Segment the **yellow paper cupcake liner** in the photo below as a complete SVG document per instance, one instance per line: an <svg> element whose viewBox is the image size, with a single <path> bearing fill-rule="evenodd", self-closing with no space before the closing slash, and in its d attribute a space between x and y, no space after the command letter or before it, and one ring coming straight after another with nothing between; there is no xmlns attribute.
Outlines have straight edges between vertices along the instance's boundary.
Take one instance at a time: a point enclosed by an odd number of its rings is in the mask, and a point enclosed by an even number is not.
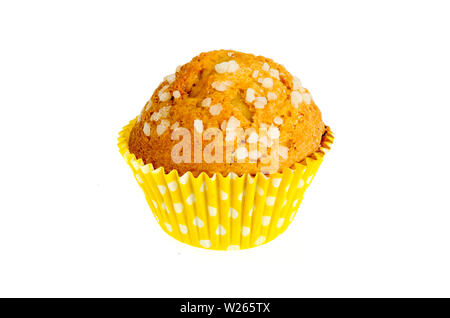
<svg viewBox="0 0 450 318"><path fill-rule="evenodd" d="M156 169L150 164L145 165L142 159L138 159L129 151L128 144L129 135L136 121L134 118L120 133L118 140L119 151L131 168L138 183L144 192L147 201L157 221L165 232L181 242L198 247L217 250L234 250L250 248L264 244L272 240L285 231L297 212L305 191L311 182L319 167L325 154L329 150L334 138L329 128L323 137L320 149L292 169L286 168L282 172L267 176L261 173L255 175L245 174L241 176L232 173L227 176L216 174L211 177L204 173L195 178L189 171L180 177L175 169L167 174L162 167Z"/></svg>

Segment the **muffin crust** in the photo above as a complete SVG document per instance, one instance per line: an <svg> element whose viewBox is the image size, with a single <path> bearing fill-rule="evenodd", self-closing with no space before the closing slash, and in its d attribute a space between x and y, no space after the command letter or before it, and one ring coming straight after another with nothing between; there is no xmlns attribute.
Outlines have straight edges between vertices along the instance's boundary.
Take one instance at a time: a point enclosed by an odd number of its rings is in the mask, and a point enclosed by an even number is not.
<svg viewBox="0 0 450 318"><path fill-rule="evenodd" d="M129 144L130 151L147 164L152 163L155 168L162 167L168 172L174 169L181 175L190 170L195 175L204 172L210 175L217 173L227 174L231 172L240 175L244 173L255 174L259 172L268 173L279 171L301 161L318 149L325 130L320 111L312 99L307 89L281 65L265 57L228 50L219 50L200 54L188 63L178 68L175 74L167 76L155 91L151 98L145 105L130 135ZM172 133L181 127L187 129L192 136L204 133L209 128L214 128L223 133L223 154L227 153L226 145L234 145L231 153L232 163L224 157L222 162L194 162L194 144L199 144L192 138L191 162L173 162L172 151L181 139L173 140ZM279 162L275 171L269 169L264 157L270 156L275 140L278 144ZM212 142L200 137L200 149L204 150ZM248 134L238 137L233 130L238 127L243 128ZM255 144L267 151L267 156L263 151L255 152L251 144Z"/></svg>

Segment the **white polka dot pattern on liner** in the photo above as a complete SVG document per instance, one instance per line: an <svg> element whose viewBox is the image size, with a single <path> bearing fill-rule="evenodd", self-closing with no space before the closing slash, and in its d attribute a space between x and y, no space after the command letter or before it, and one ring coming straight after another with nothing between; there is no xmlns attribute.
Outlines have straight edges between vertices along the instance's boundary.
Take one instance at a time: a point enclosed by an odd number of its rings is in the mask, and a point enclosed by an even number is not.
<svg viewBox="0 0 450 318"><path fill-rule="evenodd" d="M249 227L243 226L241 230L242 236L246 237L247 236L250 234L250 229Z"/></svg>
<svg viewBox="0 0 450 318"><path fill-rule="evenodd" d="M204 222L198 217L196 216L193 221L193 224L198 227L201 228L204 226Z"/></svg>
<svg viewBox="0 0 450 318"><path fill-rule="evenodd" d="M163 170L163 168L161 167L156 169L151 171L152 174L157 174Z"/></svg>
<svg viewBox="0 0 450 318"><path fill-rule="evenodd" d="M164 195L167 189L164 185L158 185L158 188L161 194Z"/></svg>
<svg viewBox="0 0 450 318"><path fill-rule="evenodd" d="M138 180L138 183L142 184L143 182L141 178L138 174L135 175L137 182Z"/></svg>
<svg viewBox="0 0 450 318"><path fill-rule="evenodd" d="M305 183L304 180L301 179L299 182L298 186L296 187L298 188L302 188L303 187Z"/></svg>
<svg viewBox="0 0 450 318"><path fill-rule="evenodd" d="M167 231L172 232L172 226L168 223L164 223L167 230Z"/></svg>
<svg viewBox="0 0 450 318"><path fill-rule="evenodd" d="M184 234L188 233L188 229L186 225L180 224L179 223L179 228L181 233Z"/></svg>
<svg viewBox="0 0 450 318"><path fill-rule="evenodd" d="M224 235L226 234L226 230L223 226L219 224L216 230L216 234L219 235Z"/></svg>
<svg viewBox="0 0 450 318"><path fill-rule="evenodd" d="M206 248L210 248L212 245L210 240L200 240L199 243L202 247Z"/></svg>
<svg viewBox="0 0 450 318"><path fill-rule="evenodd" d="M274 178L272 181L272 183L273 187L278 188L280 186L281 182L282 179L280 178Z"/></svg>
<svg viewBox="0 0 450 318"><path fill-rule="evenodd" d="M261 222L261 223L263 226L267 226L269 225L271 220L271 216L263 216Z"/></svg>
<svg viewBox="0 0 450 318"><path fill-rule="evenodd" d="M234 219L236 219L239 215L238 211L231 207L230 208L229 216Z"/></svg>
<svg viewBox="0 0 450 318"><path fill-rule="evenodd" d="M171 181L173 182L168 183L168 187L170 191L175 192L178 187L178 185L176 181Z"/></svg>
<svg viewBox="0 0 450 318"><path fill-rule="evenodd" d="M190 195L186 198L186 202L188 205L192 205L196 200L195 201L195 196L196 195L192 194Z"/></svg>
<svg viewBox="0 0 450 318"><path fill-rule="evenodd" d="M277 199L273 196L268 196L266 199L266 205L269 206L273 206L275 202L275 199Z"/></svg>
<svg viewBox="0 0 450 318"><path fill-rule="evenodd" d="M183 210L184 209L184 205L181 203L175 203L173 204L175 212L177 213L181 213Z"/></svg>
<svg viewBox="0 0 450 318"><path fill-rule="evenodd" d="M189 179L189 175L190 174L186 173L179 178L180 183L184 185L187 184L187 183Z"/></svg>
<svg viewBox="0 0 450 318"><path fill-rule="evenodd" d="M238 245L229 245L227 249L227 251L235 251L240 250L240 246Z"/></svg>
<svg viewBox="0 0 450 318"><path fill-rule="evenodd" d="M128 157L130 154L131 153L127 150L123 155L124 160L127 162L129 161L128 158Z"/></svg>
<svg viewBox="0 0 450 318"><path fill-rule="evenodd" d="M134 170L138 170L139 168L139 164L136 159L132 159L131 163L133 166Z"/></svg>
<svg viewBox="0 0 450 318"><path fill-rule="evenodd" d="M283 227L282 226L284 222L284 218L280 218L277 223L277 228Z"/></svg>
<svg viewBox="0 0 450 318"><path fill-rule="evenodd" d="M150 166L148 163L147 165L141 166L141 169L144 174L148 174L150 171Z"/></svg>
<svg viewBox="0 0 450 318"><path fill-rule="evenodd" d="M256 246L261 245L265 242L266 238L265 236L260 236L255 242L255 244Z"/></svg>
<svg viewBox="0 0 450 318"><path fill-rule="evenodd" d="M210 216L215 216L217 213L217 209L214 207L208 206L208 211Z"/></svg>
<svg viewBox="0 0 450 318"><path fill-rule="evenodd" d="M228 198L228 194L226 193L227 192L221 191L220 196L221 196L221 200L227 200Z"/></svg>

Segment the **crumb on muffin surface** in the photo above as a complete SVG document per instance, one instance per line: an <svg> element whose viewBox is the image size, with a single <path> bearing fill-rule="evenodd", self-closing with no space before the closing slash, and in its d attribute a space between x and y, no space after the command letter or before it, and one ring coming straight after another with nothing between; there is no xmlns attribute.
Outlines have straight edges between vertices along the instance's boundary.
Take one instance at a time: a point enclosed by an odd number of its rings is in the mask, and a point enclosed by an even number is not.
<svg viewBox="0 0 450 318"><path fill-rule="evenodd" d="M325 130L320 111L314 102L308 90L303 87L299 79L293 76L281 65L265 57L228 50L218 50L201 54L177 69L176 73L166 76L142 110L130 135L129 150L146 163L152 163L155 168L164 167L166 172L176 169L180 175L190 170L195 176L204 171L210 175L217 173L227 174L231 172L239 174L247 173L254 174L263 171L267 165L263 161L262 154L249 145L262 145L269 153L274 140L278 142L279 159L278 172L301 161L318 149ZM172 140L172 133L181 127L188 129L192 136L203 133L211 127L223 132L224 139L223 146L225 155L227 143L231 143L235 146L232 152L233 162L204 162L194 162L194 154L192 149L192 161L176 163L172 157L172 151L180 140ZM244 136L236 136L233 129L239 127L250 132ZM211 142L203 139L200 149L204 149Z"/></svg>

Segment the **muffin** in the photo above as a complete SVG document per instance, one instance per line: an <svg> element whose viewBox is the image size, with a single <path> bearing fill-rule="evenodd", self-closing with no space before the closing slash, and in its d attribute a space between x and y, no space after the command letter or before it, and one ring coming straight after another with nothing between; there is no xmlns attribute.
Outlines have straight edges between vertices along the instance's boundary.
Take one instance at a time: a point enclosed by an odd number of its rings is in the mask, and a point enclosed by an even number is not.
<svg viewBox="0 0 450 318"><path fill-rule="evenodd" d="M124 128L119 137L119 149L132 169L158 222L169 235L185 243L200 247L221 250L243 249L260 245L269 241L285 230L297 211L305 190L311 181L331 144L333 139L331 132L323 123L321 113L307 89L281 65L265 57L228 50L219 50L201 54L177 69L175 73L165 77L139 115Z"/></svg>
<svg viewBox="0 0 450 318"><path fill-rule="evenodd" d="M273 138L279 141L279 159L278 172L301 161L318 149L325 130L320 111L298 78L294 77L282 66L265 57L231 51L221 50L201 54L177 70L175 74L167 76L144 107L131 133L129 143L130 151L143 160L145 164L152 163L155 168L162 167L167 171L176 169L181 175L189 171L196 175L204 172L211 176L215 173L227 174L231 172L240 175L246 173L255 174L262 171L274 173L278 171L264 171L264 161L259 158L265 154L269 157ZM190 136L194 136L196 126L198 132L203 132L210 128L220 129L224 138L222 160L208 163L203 160L194 161L194 150L187 162L175 163L172 157L172 150L179 141L172 139L172 132L179 127L188 128ZM249 146L252 142L258 143L256 150L264 145L268 151L250 152ZM242 128L246 135L240 136L232 128ZM227 146L235 151L225 158ZM201 153L209 143L203 142ZM245 137L245 142L238 146ZM235 147L229 147L232 142Z"/></svg>

